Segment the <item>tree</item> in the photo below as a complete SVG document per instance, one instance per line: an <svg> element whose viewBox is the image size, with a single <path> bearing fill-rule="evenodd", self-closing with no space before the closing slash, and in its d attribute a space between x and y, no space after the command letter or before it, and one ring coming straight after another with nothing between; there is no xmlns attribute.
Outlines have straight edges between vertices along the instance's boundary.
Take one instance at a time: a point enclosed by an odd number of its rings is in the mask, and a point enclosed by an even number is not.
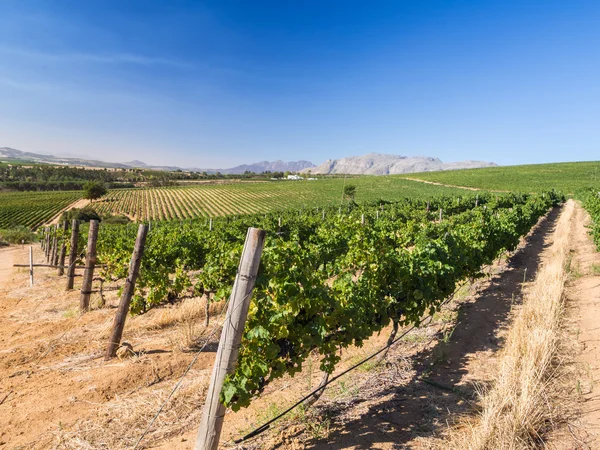
<svg viewBox="0 0 600 450"><path fill-rule="evenodd" d="M344 187L344 198L350 201L354 201L355 196L356 192L356 186L352 185L348 185Z"/></svg>
<svg viewBox="0 0 600 450"><path fill-rule="evenodd" d="M104 184L100 182L94 181L90 181L85 183L83 187L84 191L84 198L88 199L92 201L101 197L108 192Z"/></svg>

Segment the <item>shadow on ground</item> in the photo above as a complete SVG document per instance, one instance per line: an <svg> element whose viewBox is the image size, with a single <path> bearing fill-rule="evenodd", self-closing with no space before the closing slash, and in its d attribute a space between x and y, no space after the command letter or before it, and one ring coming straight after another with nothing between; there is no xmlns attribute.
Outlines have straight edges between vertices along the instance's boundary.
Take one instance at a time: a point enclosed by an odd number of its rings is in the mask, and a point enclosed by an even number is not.
<svg viewBox="0 0 600 450"><path fill-rule="evenodd" d="M401 386L386 385L374 394L370 392L368 398L360 398L350 406L331 405L325 408L336 408L335 412L322 410L322 414L345 418L343 425L331 432L326 440L310 440L305 444L312 449L340 449L344 448L367 449L378 447L403 449L411 447L410 441L420 436L425 437L435 435L451 421L453 415L465 413L473 408L471 400L475 395L472 383L461 384L459 388L455 387L467 373L467 365L471 354L488 351L495 352L503 344L497 334L508 322L512 303L520 301L524 276L529 281L533 280L540 266L542 252L550 244L546 242L554 229L560 210L556 207L528 238L525 245L511 257L505 271L493 278L489 286L479 293L476 301L462 304L456 326L449 341L444 343L439 335L437 344L417 355L413 362L417 374ZM364 407L356 406L357 403L365 403ZM432 383L422 382L424 377Z"/></svg>

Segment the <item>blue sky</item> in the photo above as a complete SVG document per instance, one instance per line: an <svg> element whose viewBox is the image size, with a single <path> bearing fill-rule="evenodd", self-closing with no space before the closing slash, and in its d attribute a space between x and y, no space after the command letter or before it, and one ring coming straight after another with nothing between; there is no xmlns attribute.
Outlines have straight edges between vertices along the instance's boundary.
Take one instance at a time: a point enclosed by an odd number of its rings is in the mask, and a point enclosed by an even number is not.
<svg viewBox="0 0 600 450"><path fill-rule="evenodd" d="M190 1L114 0L69 2L65 1L1 0L0 5L0 145L46 153L83 155L114 161L140 159L148 163L217 168L264 160L310 160L318 164L326 159L374 152L438 157L445 161L477 159L509 164L600 159L600 1L485 1L399 1Z"/></svg>

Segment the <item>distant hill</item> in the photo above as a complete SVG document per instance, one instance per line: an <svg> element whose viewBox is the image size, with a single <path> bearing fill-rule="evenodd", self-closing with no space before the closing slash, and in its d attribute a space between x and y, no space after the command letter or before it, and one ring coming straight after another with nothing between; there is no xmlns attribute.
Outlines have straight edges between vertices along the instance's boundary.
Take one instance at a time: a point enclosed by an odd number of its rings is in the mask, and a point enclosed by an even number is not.
<svg viewBox="0 0 600 450"><path fill-rule="evenodd" d="M153 166L137 160L121 163L106 162L98 160L90 160L81 158L59 157L53 155L25 152L15 149L7 147L0 147L0 160L9 161L28 161L33 163L69 165L86 167L127 168L136 168L171 171L180 170L212 173L219 172L223 174L242 174L247 171L258 173L266 171L277 172L297 172L303 169L314 167L314 164L308 161L304 161L286 162L279 160L271 162L265 161L247 165L242 165L231 168L225 169L182 168L175 166Z"/></svg>
<svg viewBox="0 0 600 450"><path fill-rule="evenodd" d="M313 168L302 170L307 173L309 169L312 174L364 174L377 175L400 174L472 168L491 167L498 165L492 162L474 161L468 161L449 163L443 163L439 158L421 156L413 157L375 153L371 153L366 155L347 157L335 160L327 160L322 164Z"/></svg>
<svg viewBox="0 0 600 450"><path fill-rule="evenodd" d="M15 149L7 147L0 147L0 160L9 161L13 160L26 161L33 163L71 165L75 166L94 167L121 168L128 168L132 167L124 163L109 163L97 160L91 160L76 158L58 157L53 155L25 152Z"/></svg>
<svg viewBox="0 0 600 450"><path fill-rule="evenodd" d="M308 161L301 160L301 161L286 162L279 160L271 162L267 161L262 161L257 163L246 165L242 165L229 169L218 169L216 170L224 174L242 174L247 171L258 173L267 171L276 172L284 172L288 171L293 172L298 172L304 169L308 169L316 166ZM208 172L212 172L215 170L205 170Z"/></svg>

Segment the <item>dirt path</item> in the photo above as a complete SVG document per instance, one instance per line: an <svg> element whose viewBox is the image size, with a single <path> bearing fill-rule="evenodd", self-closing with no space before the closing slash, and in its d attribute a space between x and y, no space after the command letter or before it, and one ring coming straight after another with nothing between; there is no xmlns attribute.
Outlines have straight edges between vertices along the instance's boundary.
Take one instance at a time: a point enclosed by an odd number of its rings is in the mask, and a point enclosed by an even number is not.
<svg viewBox="0 0 600 450"><path fill-rule="evenodd" d="M467 190L474 191L480 191L485 189L472 187L462 186L430 181L417 178L407 177L406 180L429 184L433 185ZM505 193L511 191L503 190L498 190L486 189L486 191L493 192L500 192Z"/></svg>
<svg viewBox="0 0 600 450"><path fill-rule="evenodd" d="M47 225L55 225L59 223L59 220L62 214L66 211L68 211L75 208L83 208L87 206L90 202L90 200L86 199L80 199L73 203L68 206L62 210L48 223L44 224L44 226Z"/></svg>
<svg viewBox="0 0 600 450"><path fill-rule="evenodd" d="M574 250L571 265L571 270L573 279L570 284L567 305L572 321L571 326L575 328L576 345L579 351L576 360L578 368L578 378L574 387L579 396L580 412L580 417L570 428L571 439L560 448L585 448L596 449L600 448L600 371L600 255L588 233L589 217L582 207L578 205L577 212L577 219L573 230L574 242Z"/></svg>

